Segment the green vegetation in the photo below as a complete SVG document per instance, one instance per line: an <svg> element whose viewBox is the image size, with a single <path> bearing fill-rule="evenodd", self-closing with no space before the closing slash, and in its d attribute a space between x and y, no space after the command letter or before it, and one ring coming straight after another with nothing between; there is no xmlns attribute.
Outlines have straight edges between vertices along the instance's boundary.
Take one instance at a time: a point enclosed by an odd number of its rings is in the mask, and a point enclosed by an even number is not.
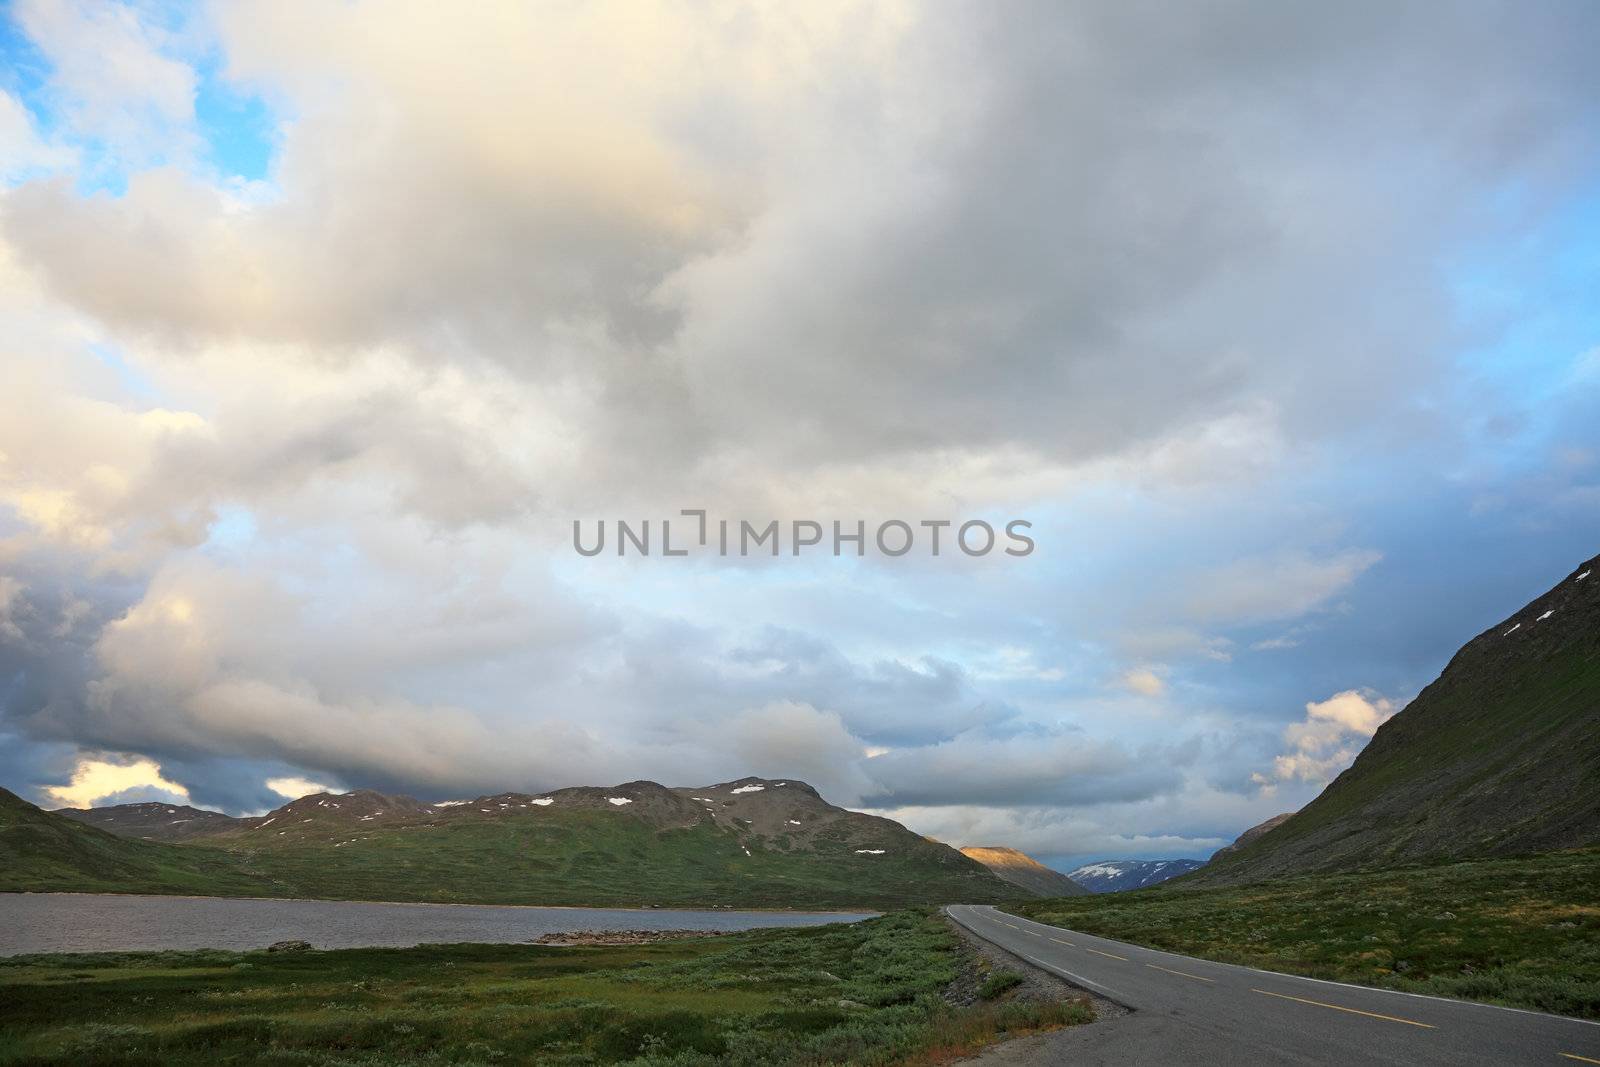
<svg viewBox="0 0 1600 1067"><path fill-rule="evenodd" d="M991 971L978 986L978 994L982 1000L994 1000L1006 992L1022 983L1024 979L1019 973L1008 971Z"/></svg>
<svg viewBox="0 0 1600 1067"><path fill-rule="evenodd" d="M1589 1018L1600 1018L1600 849L1349 874L1294 877L1240 887L1188 888L1181 882L1129 893L1028 902L1008 909L1035 920L1129 942L1219 961L1416 992L1467 998Z"/></svg>
<svg viewBox="0 0 1600 1067"><path fill-rule="evenodd" d="M455 823L446 832L388 827L363 832L352 844L350 830L336 827L319 836L301 835L288 847L266 846L238 853L248 870L268 876L289 895L321 898L594 906L635 905L818 908L866 906L883 909L949 901L1011 899L1025 895L947 848L900 849L881 855L856 855L848 841L804 851L784 851L778 842L752 836L741 838L713 824L659 830L640 820L605 812L539 812ZM196 843L184 847L197 852L211 847ZM942 862L948 853L960 866Z"/></svg>
<svg viewBox="0 0 1600 1067"><path fill-rule="evenodd" d="M1037 1004L1014 1000L956 1009L940 995L960 974L960 944L941 917L922 911L898 913L868 922L625 947L435 946L412 949L285 953L162 953L24 957L0 961L0 1065L211 1065L224 1062L270 1062L278 1064L674 1064L882 1064L936 1061L1004 1035L1090 1021L1088 1003Z"/></svg>
<svg viewBox="0 0 1600 1067"><path fill-rule="evenodd" d="M215 851L123 839L38 809L0 788L0 892L51 891L240 895L273 895L271 884L244 869L234 857Z"/></svg>
<svg viewBox="0 0 1600 1067"><path fill-rule="evenodd" d="M37 808L0 789L0 891L77 891L499 904L772 908L865 908L884 910L930 903L1013 900L1027 894L947 846L925 840L894 824L863 816L815 831L801 849L784 837L766 837L710 822L667 828L612 811L539 809L430 825L426 818L386 824L297 818L283 837L276 828L218 836L172 845L121 837ZM864 820L875 837L863 840L854 819ZM857 852L864 844L882 848L882 855Z"/></svg>

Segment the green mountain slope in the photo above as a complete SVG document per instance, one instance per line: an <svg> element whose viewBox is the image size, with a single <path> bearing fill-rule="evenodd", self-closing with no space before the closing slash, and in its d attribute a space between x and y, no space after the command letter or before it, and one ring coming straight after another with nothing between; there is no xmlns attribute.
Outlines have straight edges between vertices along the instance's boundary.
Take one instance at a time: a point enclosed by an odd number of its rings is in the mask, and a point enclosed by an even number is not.
<svg viewBox="0 0 1600 1067"><path fill-rule="evenodd" d="M948 846L927 840L895 822L831 806L803 782L744 779L694 789L670 789L647 781L606 788L580 787L543 794L508 794L435 804L370 792L302 797L262 817L217 824L219 829L176 846L107 838L133 850L157 849L214 865L234 877L213 889L159 890L233 893L240 878L258 895L380 900L511 904L889 908L908 904L1017 899L1027 894ZM62 832L92 830L52 813L36 812ZM64 884L59 877L46 887L14 883L13 888L121 888L101 881L91 886ZM49 861L42 848L13 880L26 884L28 871ZM109 818L104 821L139 833L137 820Z"/></svg>
<svg viewBox="0 0 1600 1067"><path fill-rule="evenodd" d="M256 895L271 892L270 884L243 869L237 858L209 849L193 849L126 839L37 808L0 788L0 892L55 891L238 895Z"/></svg>
<svg viewBox="0 0 1600 1067"><path fill-rule="evenodd" d="M1183 880L1185 885L1242 883L1289 874L1540 852L1600 844L1600 572L1600 556L1581 565L1547 593L1463 646L1436 681L1380 728L1360 756L1317 799L1283 823L1233 851L1217 855L1204 869Z"/></svg>

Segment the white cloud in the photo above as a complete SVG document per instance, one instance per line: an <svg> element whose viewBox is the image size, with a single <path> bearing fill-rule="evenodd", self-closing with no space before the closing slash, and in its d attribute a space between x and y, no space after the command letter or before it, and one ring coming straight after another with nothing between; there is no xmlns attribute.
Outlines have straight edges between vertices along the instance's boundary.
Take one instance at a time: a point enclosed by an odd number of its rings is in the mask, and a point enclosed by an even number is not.
<svg viewBox="0 0 1600 1067"><path fill-rule="evenodd" d="M68 147L47 142L36 130L32 117L21 101L11 94L0 89L0 182L10 182L67 167L77 160L76 154Z"/></svg>
<svg viewBox="0 0 1600 1067"><path fill-rule="evenodd" d="M1117 681L1120 686L1142 696L1157 697L1166 692L1167 684L1161 675L1149 667L1137 667L1124 672Z"/></svg>
<svg viewBox="0 0 1600 1067"><path fill-rule="evenodd" d="M1226 67L1118 19L1071 7L1011 21L978 6L926 20L913 7L809 4L805 16L758 5L726 20L667 9L477 7L464 19L421 4L319 8L276 2L224 5L215 17L228 75L289 111L271 199L247 202L172 169L135 172L125 196L84 201L67 183L21 188L5 230L71 303L126 332L151 331L185 351L245 339L262 347L234 358L327 367L384 353L431 368L491 366L511 376L473 397L496 428L546 426L562 447L527 456L523 434L473 435L468 449L487 471L527 471L558 515L592 492L632 498L680 488L756 503L984 500L1067 483L1074 468L1109 461L1131 482L1200 487L1252 480L1309 441L1379 419L1432 346L1445 294L1404 290L1448 231L1478 221L1479 169L1464 165L1452 137L1500 130L1500 99L1583 110L1568 68L1477 66L1470 107L1451 66L1410 67L1339 14L1310 14L1282 29L1316 57L1287 92L1260 97L1247 71L1274 77L1282 42L1267 48L1250 21L1220 20L1242 38ZM129 126L128 103L178 125L192 108L193 76L159 32L122 7L34 2L22 22L63 65L56 75L93 128ZM1505 28L1490 19L1449 27L1441 55L1501 57ZM1329 108L1358 70L1384 108ZM1583 140L1576 123L1527 130L1556 154ZM493 483L469 479L451 495L481 514ZM1513 28L1560 49L1575 35L1524 22ZM1404 171L1369 164L1374 143L1409 161Z"/></svg>
<svg viewBox="0 0 1600 1067"><path fill-rule="evenodd" d="M1112 7L1045 5L1017 17L978 3L929 18L915 6L841 3L717 9L245 2L215 9L221 76L270 102L279 121L271 191L244 195L192 166L196 35L156 8L30 0L16 15L55 66L44 95L61 121L44 140L13 97L0 102L0 159L21 181L0 208L0 557L9 578L0 628L4 731L147 755L192 785L223 771L414 789L531 788L639 777L712 782L767 767L838 793L934 810L1024 804L1057 811L1100 806L1086 842L1196 840L1113 808L1186 796L1178 739L1109 710L1101 682L1116 678L1231 737L1262 727L1183 700L1228 701L1235 641L1218 630L1326 610L1377 562L1377 547L1327 547L1360 501L1287 482L1320 446L1339 450L1376 432L1439 433L1409 417L1458 331L1457 293L1433 284L1442 255L1473 244L1508 183L1545 204L1594 156L1596 100L1586 34L1545 8L1442 21L1416 8L1378 36L1358 11L1308 8L1266 23L1244 7L1144 21ZM903 568L574 567L561 542L571 517L658 514L697 504L754 516L1053 511L1058 520L1025 570L906 560ZM83 172L34 177L65 162L58 140L130 174L125 194L82 194ZM1357 727L1317 717L1342 739L1297 733L1288 756L1336 762Z"/></svg>
<svg viewBox="0 0 1600 1067"><path fill-rule="evenodd" d="M142 17L138 7L81 0L19 0L13 11L17 22L53 65L48 85L64 112L66 130L78 140L103 143L125 164L137 165L177 157L192 149L196 71L186 62L165 53L172 35Z"/></svg>
<svg viewBox="0 0 1600 1067"><path fill-rule="evenodd" d="M1286 727L1282 736L1289 749L1276 757L1269 773L1252 775L1254 782L1270 789L1278 783L1296 781L1321 785L1329 781L1352 762L1380 725L1399 710L1391 700L1370 692L1348 690L1336 694L1323 701L1307 703L1305 719Z"/></svg>
<svg viewBox="0 0 1600 1067"><path fill-rule="evenodd" d="M107 756L103 758L81 758L73 771L70 782L66 785L46 787L44 791L53 801L68 807L91 807L100 801L128 791L147 787L169 794L180 801L188 799L188 790L181 784L164 779L160 766L148 758Z"/></svg>
<svg viewBox="0 0 1600 1067"><path fill-rule="evenodd" d="M265 783L270 790L289 800L295 800L313 794L337 791L336 787L301 777L286 776L267 779Z"/></svg>
<svg viewBox="0 0 1600 1067"><path fill-rule="evenodd" d="M1383 557L1378 551L1352 548L1323 557L1302 551L1241 559L1191 577L1185 606L1196 618L1221 623L1247 623L1297 618L1325 605Z"/></svg>

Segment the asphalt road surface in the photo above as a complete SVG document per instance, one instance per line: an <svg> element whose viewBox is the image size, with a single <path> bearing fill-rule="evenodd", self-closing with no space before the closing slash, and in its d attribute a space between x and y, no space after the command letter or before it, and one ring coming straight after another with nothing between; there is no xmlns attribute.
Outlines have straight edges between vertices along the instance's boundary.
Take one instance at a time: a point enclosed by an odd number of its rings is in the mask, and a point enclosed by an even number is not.
<svg viewBox="0 0 1600 1067"><path fill-rule="evenodd" d="M1093 1026L1074 1028L1029 1047L1028 1063L1132 1064L1401 1064L1406 1065L1537 1064L1549 1067L1600 1064L1600 1023L1435 997L1374 989L1216 963L1158 951L1034 922L986 906L960 905L945 909L952 918L976 934L1046 970L1133 1010L1126 1017Z"/></svg>

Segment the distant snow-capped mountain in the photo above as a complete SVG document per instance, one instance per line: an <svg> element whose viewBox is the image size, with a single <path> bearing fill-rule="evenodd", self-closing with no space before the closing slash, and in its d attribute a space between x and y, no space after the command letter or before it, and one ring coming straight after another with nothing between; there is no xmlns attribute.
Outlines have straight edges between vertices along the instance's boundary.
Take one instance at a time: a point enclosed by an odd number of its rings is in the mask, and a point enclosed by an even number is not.
<svg viewBox="0 0 1600 1067"><path fill-rule="evenodd" d="M1205 861L1188 859L1156 861L1128 860L1108 860L1085 865L1067 873L1070 879L1094 893L1106 893L1136 889L1156 884L1200 868Z"/></svg>

